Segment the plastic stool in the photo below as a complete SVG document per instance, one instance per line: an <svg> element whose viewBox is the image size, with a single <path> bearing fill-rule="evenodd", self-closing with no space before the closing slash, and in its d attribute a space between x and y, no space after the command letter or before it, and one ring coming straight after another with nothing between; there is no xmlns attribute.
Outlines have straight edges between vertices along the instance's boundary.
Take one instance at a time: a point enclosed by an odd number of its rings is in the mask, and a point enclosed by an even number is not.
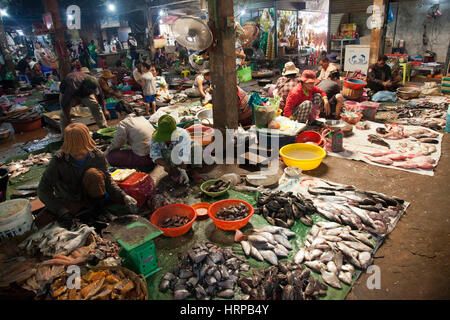
<svg viewBox="0 0 450 320"><path fill-rule="evenodd" d="M99 67L103 69L107 69L108 67L106 61L106 59L99 59Z"/></svg>
<svg viewBox="0 0 450 320"><path fill-rule="evenodd" d="M27 76L28 75L18 75L18 81L22 81L25 80L27 84L30 84L30 82Z"/></svg>
<svg viewBox="0 0 450 320"><path fill-rule="evenodd" d="M180 73L183 74L184 77L186 78L187 75L191 75L190 71L189 70L185 70Z"/></svg>

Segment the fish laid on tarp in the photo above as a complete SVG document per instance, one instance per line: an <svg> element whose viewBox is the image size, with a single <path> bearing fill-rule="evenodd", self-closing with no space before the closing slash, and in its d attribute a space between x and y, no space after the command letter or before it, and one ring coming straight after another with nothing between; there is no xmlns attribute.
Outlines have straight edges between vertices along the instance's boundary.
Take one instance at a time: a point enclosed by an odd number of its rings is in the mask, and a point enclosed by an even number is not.
<svg viewBox="0 0 450 320"><path fill-rule="evenodd" d="M248 299L257 300L314 300L327 293L328 287L315 278L311 275L309 269L303 267L299 265L288 262L281 262L278 264L262 270L253 270L253 275L239 279L238 283L244 295L248 295Z"/></svg>
<svg viewBox="0 0 450 320"><path fill-rule="evenodd" d="M368 141L374 144L377 144L386 147L390 149L390 145L385 141L381 138L375 135L371 134L369 134L368 137Z"/></svg>

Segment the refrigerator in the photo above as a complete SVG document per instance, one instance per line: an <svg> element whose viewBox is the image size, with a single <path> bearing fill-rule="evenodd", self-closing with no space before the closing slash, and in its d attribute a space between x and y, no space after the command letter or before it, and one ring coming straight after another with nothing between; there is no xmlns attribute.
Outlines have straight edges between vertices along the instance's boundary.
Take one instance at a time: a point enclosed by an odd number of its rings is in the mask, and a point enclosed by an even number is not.
<svg viewBox="0 0 450 320"><path fill-rule="evenodd" d="M345 50L344 71L350 71L352 72L360 69L363 74L367 74L369 64L370 50L370 45L346 45Z"/></svg>

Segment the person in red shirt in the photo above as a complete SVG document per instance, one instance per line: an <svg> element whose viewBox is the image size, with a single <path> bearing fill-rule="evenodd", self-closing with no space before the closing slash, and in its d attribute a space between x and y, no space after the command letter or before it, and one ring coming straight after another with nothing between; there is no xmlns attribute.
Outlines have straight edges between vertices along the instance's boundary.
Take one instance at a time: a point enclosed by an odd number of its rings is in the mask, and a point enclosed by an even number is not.
<svg viewBox="0 0 450 320"><path fill-rule="evenodd" d="M300 83L291 90L286 100L286 104L283 115L286 117L290 117L299 122L306 123L308 120L311 121L317 118L322 108L326 115L330 115L330 108L327 96L325 92L315 86L316 80L315 72L311 70L304 70L300 79Z"/></svg>

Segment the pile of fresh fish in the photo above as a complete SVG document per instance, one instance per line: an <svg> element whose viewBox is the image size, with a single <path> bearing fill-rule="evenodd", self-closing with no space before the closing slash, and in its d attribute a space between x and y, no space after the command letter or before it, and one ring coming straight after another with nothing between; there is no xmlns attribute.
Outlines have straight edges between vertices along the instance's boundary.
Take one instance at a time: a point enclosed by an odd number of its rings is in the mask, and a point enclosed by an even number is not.
<svg viewBox="0 0 450 320"><path fill-rule="evenodd" d="M396 120L397 123L413 125L417 125L427 127L434 130L441 130L445 127L446 111L448 108L448 103L445 102L435 103L426 100L418 103L414 102L409 102L408 106L397 108L398 116L399 120Z"/></svg>
<svg viewBox="0 0 450 320"><path fill-rule="evenodd" d="M175 228L183 226L190 222L191 219L189 217L185 216L178 215L174 215L170 217L169 217L159 224L159 227L164 228Z"/></svg>
<svg viewBox="0 0 450 320"><path fill-rule="evenodd" d="M381 137L385 139L394 139L392 140L402 139L408 137L408 134L405 134L403 126L395 124L386 124L385 127L387 128L381 127L380 127L376 129L376 133Z"/></svg>
<svg viewBox="0 0 450 320"><path fill-rule="evenodd" d="M8 169L10 175L10 179L14 178L22 174L26 173L30 170L29 168L35 165L48 165L52 157L52 153L44 153L36 155L30 154L26 160L21 160L13 161L6 165L3 165L2 168Z"/></svg>
<svg viewBox="0 0 450 320"><path fill-rule="evenodd" d="M32 291L36 293L50 280L55 278L61 275L66 271L65 266L61 265L41 265L37 267L35 274L26 280L21 286L23 288L27 290Z"/></svg>
<svg viewBox="0 0 450 320"><path fill-rule="evenodd" d="M241 220L245 218L249 215L250 211L248 207L245 204L241 203L240 204L226 207L219 210L216 215L215 218L220 220L227 221L232 221Z"/></svg>
<svg viewBox="0 0 450 320"><path fill-rule="evenodd" d="M433 169L435 166L436 160L429 156L427 156L422 153L405 153L388 150L389 151L366 152L360 151L360 152L368 155L364 157L373 162L382 164L387 165L391 165L395 167L408 168ZM428 148L424 149L425 154L429 154L429 152L433 152L433 148Z"/></svg>
<svg viewBox="0 0 450 320"><path fill-rule="evenodd" d="M231 248L219 247L211 243L206 243L202 244L197 244L185 254L179 254L179 263L172 273L166 273L163 277L160 283L160 291L165 292L170 288L173 292L175 300L181 300L190 297L195 297L200 300L208 300L214 297L229 298L234 298L234 288L239 276L240 270L245 271L249 271L249 266L243 263L246 261L232 252Z"/></svg>
<svg viewBox="0 0 450 320"><path fill-rule="evenodd" d="M19 248L24 249L30 254L33 255L40 253L46 256L52 256L56 254L69 254L81 247L84 246L89 236L95 232L93 229L85 225L80 226L78 230L74 231L70 231L64 228L61 228L56 222L48 225L44 228L36 232L19 244Z"/></svg>
<svg viewBox="0 0 450 320"><path fill-rule="evenodd" d="M371 254L374 246L370 240L371 235L366 232L356 231L347 226L344 227L337 223L333 222L317 222L311 229L305 240L304 246L294 255L294 263L299 264L304 263L305 266L320 274L323 280L329 285L338 289L342 288L340 280L346 284L351 285L355 267L365 270L372 261Z"/></svg>
<svg viewBox="0 0 450 320"><path fill-rule="evenodd" d="M298 264L288 262L284 263L280 263L276 266L272 266L263 270L253 270L252 276L239 279L238 284L245 295L241 298L244 300L310 300L318 299L318 295L325 295L327 291L328 286L312 276L309 269L305 268Z"/></svg>
<svg viewBox="0 0 450 320"><path fill-rule="evenodd" d="M205 188L205 191L210 192L219 192L223 191L229 187L230 183L222 180L219 180Z"/></svg>
<svg viewBox="0 0 450 320"><path fill-rule="evenodd" d="M69 275L69 273L55 279L51 284L47 290L43 290L38 295L40 299L47 300L145 300L147 294L143 291L142 287L126 276L124 272L119 269L113 268L111 269L97 270L95 271L91 270L81 276L79 289L76 288L70 289L66 286Z"/></svg>
<svg viewBox="0 0 450 320"><path fill-rule="evenodd" d="M329 220L350 226L353 230L365 230L380 235L384 235L390 232L398 219L404 211L404 200L394 196L391 196L376 192L357 189L353 186L340 185L323 180L314 179L313 186L310 185L307 189L309 194L316 197L313 199L319 214Z"/></svg>
<svg viewBox="0 0 450 320"><path fill-rule="evenodd" d="M265 260L274 265L278 265L278 258L287 258L290 250L294 248L288 239L296 235L290 229L274 226L266 226L260 229L251 229L252 234L248 235L244 235L241 231L237 230L234 238L235 242L240 242L243 250L246 256L251 256L257 260L261 261Z"/></svg>
<svg viewBox="0 0 450 320"><path fill-rule="evenodd" d="M312 201L299 194L297 195L291 192L286 192L278 191L280 192L262 193L258 201L258 206L255 210L256 215L257 214L263 215L270 224L285 228L291 228L294 224L296 220L300 220L304 225L311 226L313 222L311 215L315 213L316 209Z"/></svg>

